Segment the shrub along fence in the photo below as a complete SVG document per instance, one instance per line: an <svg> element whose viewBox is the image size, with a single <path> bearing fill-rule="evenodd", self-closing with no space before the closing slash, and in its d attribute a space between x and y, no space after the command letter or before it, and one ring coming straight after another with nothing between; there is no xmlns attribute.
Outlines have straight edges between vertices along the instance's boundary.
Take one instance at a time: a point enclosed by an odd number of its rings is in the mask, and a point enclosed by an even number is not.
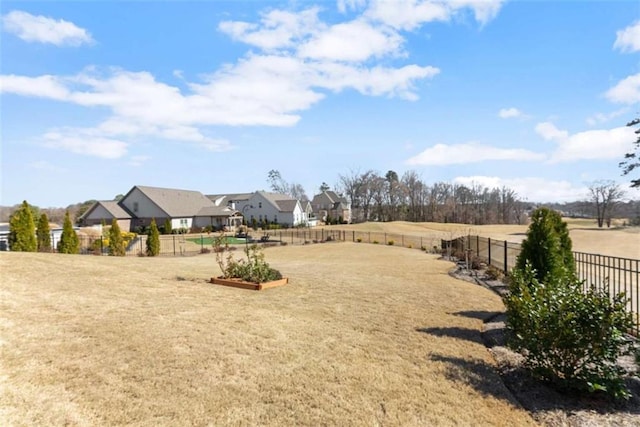
<svg viewBox="0 0 640 427"><path fill-rule="evenodd" d="M612 296L623 291L628 299L627 309L633 316L635 324L634 335L640 335L640 260L577 252L573 252L578 276L583 283L585 290L591 287L605 291ZM451 240L442 240L442 249L450 255L471 259L478 257L481 261L499 268L507 273L514 267L521 248L519 243L515 243L470 235Z"/></svg>

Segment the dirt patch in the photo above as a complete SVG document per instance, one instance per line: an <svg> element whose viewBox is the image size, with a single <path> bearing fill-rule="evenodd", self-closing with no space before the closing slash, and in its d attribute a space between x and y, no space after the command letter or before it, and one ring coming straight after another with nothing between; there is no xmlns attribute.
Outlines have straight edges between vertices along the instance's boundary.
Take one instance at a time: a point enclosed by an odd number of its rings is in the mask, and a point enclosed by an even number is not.
<svg viewBox="0 0 640 427"><path fill-rule="evenodd" d="M505 313L497 313L485 319L482 335L483 340L488 350L495 359L497 369L505 385L522 407L529 411L535 420L546 426L554 427L565 426L571 427L586 426L640 426L640 379L631 375L639 369L632 358L621 359L620 363L630 374L626 381L632 396L628 401L614 402L606 398L591 395L579 396L564 394L534 379L523 367L524 358L520 354L509 349L506 345L506 332L505 323L507 319ZM490 289L502 296L508 289L501 281L483 279L482 272L466 270L460 266L449 273L459 279L469 281Z"/></svg>

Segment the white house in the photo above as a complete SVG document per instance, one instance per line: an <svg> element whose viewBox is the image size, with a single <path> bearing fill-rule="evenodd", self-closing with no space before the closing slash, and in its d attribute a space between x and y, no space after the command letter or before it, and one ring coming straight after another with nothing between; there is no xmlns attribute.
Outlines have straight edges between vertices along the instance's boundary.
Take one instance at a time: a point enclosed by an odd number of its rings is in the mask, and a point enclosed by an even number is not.
<svg viewBox="0 0 640 427"><path fill-rule="evenodd" d="M235 207L243 216L248 224L255 222L259 224L267 222L270 223L276 223L285 226L293 226L308 225L308 219L306 214L298 200L287 195L262 191L256 191L247 198L239 197L233 198L233 195L229 195L227 199L229 203L233 203Z"/></svg>

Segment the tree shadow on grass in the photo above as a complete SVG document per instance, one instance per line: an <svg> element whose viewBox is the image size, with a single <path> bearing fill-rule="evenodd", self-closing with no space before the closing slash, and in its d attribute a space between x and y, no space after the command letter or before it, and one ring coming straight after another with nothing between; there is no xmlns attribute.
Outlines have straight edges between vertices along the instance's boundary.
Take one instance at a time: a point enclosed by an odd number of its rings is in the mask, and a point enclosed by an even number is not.
<svg viewBox="0 0 640 427"><path fill-rule="evenodd" d="M488 320L501 314L504 312L496 311L474 310L468 311L462 311L451 313L451 315L464 317L481 320L484 322L488 321Z"/></svg>
<svg viewBox="0 0 640 427"><path fill-rule="evenodd" d="M459 327L432 327L430 328L416 328L416 331L439 337L447 337L460 339L480 344L483 344L481 333L479 330Z"/></svg>
<svg viewBox="0 0 640 427"><path fill-rule="evenodd" d="M444 376L451 381L464 384L472 387L485 396L490 396L507 401L516 406L520 406L520 404L505 385L496 370L495 367L479 359L474 359L470 360L457 357L447 356L433 353L430 357L432 361L442 362L448 365Z"/></svg>
<svg viewBox="0 0 640 427"><path fill-rule="evenodd" d="M587 394L583 395L568 394L557 390L542 382L535 379L524 368L501 370L478 359L469 360L461 358L434 354L429 358L434 361L446 363L449 369L445 373L446 378L451 381L465 384L472 387L483 395L506 400L515 405L521 406L528 411L537 419L549 419L549 415L559 411L569 417L575 416L578 412L587 413L597 413L603 416L602 422L609 417L609 425L619 425L619 419L613 418L614 414L621 414L635 420L628 424L622 420L623 425L640 425L640 379L628 379L627 384L633 396L627 401L613 401L602 395ZM580 425L571 423L561 425Z"/></svg>

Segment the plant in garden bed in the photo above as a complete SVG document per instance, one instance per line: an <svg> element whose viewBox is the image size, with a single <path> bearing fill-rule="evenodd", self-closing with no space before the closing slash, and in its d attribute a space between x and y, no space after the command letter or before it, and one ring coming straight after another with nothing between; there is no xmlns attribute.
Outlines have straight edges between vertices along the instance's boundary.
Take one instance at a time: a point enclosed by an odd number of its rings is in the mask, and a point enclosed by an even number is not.
<svg viewBox="0 0 640 427"><path fill-rule="evenodd" d="M243 281L260 284L261 283L283 279L282 275L278 270L271 268L264 258L263 249L255 244L246 247L245 250L246 259L237 260L230 251L223 234L221 234L213 243L216 261L222 272L221 278L228 279L239 279Z"/></svg>

